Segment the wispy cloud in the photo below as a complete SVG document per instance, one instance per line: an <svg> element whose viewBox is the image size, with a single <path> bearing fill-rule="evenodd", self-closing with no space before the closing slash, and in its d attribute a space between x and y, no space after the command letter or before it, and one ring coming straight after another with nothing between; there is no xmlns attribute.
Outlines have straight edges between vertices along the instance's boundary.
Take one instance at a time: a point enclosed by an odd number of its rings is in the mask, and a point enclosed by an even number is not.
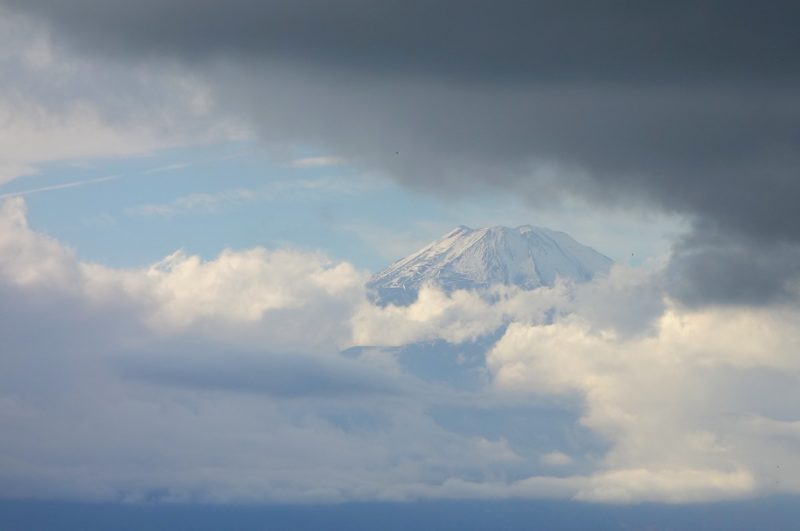
<svg viewBox="0 0 800 531"><path fill-rule="evenodd" d="M116 180L120 178L120 175L112 175L103 177L59 184L6 193L0 194L0 199L25 196L33 194L54 191L63 189L80 187L102 183Z"/></svg>
<svg viewBox="0 0 800 531"><path fill-rule="evenodd" d="M350 183L327 179L290 179L273 182L268 186L256 189L246 188L239 188L210 193L194 193L179 197L169 202L163 203L153 203L138 205L127 209L127 213L135 215L156 216L168 216L190 212L213 212L224 206L230 206L255 201L267 201L296 192L308 194L320 193L342 195L356 195L361 189L358 183Z"/></svg>
<svg viewBox="0 0 800 531"><path fill-rule="evenodd" d="M196 165L198 162L183 161L155 167L131 174L118 174L96 178L74 181L12 192L0 193L0 199L25 196L38 193L55 191L72 188L87 186L116 180L134 175L141 175L141 176L175 171ZM212 160L220 161L247 156L251 152L244 151ZM18 173L23 173L22 169L18 168L14 171ZM7 165L0 167L0 173L4 173L2 171ZM209 194L194 194L197 196L206 196ZM34 172L35 169L29 168L30 172ZM202 203L201 199L194 202ZM189 197L180 199L189 200ZM219 203L225 199L220 199Z"/></svg>
<svg viewBox="0 0 800 531"><path fill-rule="evenodd" d="M347 159L341 157L331 156L321 156L317 157L312 157L296 159L288 163L288 166L299 169L318 168L340 166L347 164Z"/></svg>
<svg viewBox="0 0 800 531"><path fill-rule="evenodd" d="M353 179L341 180L343 179L321 178L317 179L289 179L273 182L272 189L276 192L307 191L307 192L320 191L345 195L356 195L370 188L372 184L365 180Z"/></svg>
<svg viewBox="0 0 800 531"><path fill-rule="evenodd" d="M167 203L153 203L140 205L129 208L127 212L131 214L150 216L169 216L188 211L199 211L210 212L225 204L236 204L267 197L265 192L249 189L239 188L216 193L198 193L186 195Z"/></svg>
<svg viewBox="0 0 800 531"><path fill-rule="evenodd" d="M156 167L145 171L142 173L146 175L150 174L166 172L173 171L188 167L192 164L188 162L182 162Z"/></svg>

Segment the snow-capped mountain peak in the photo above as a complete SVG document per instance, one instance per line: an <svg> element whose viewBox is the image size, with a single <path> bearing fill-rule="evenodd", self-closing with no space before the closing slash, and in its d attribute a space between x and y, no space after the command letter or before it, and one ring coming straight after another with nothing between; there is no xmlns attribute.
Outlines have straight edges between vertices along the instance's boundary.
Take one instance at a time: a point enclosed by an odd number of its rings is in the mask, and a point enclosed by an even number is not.
<svg viewBox="0 0 800 531"><path fill-rule="evenodd" d="M526 289L553 285L558 278L579 282L587 281L599 274L606 274L613 260L579 243L565 233L544 228L525 225L516 228L500 227L473 229L462 225L449 232L436 241L393 264L373 277L368 284L375 301L381 304L407 304L414 301L420 286L433 283L446 291L486 288L494 284L514 285Z"/></svg>

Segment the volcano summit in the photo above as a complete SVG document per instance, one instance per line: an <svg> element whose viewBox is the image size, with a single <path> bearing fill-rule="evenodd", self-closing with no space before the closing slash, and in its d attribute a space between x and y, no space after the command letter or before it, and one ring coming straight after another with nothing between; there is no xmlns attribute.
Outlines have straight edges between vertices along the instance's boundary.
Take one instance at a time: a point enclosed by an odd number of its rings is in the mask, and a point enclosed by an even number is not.
<svg viewBox="0 0 800 531"><path fill-rule="evenodd" d="M396 262L373 277L367 285L375 302L379 304L408 304L414 301L420 288L425 285L434 285L448 292L460 289L481 289L496 284L511 285L526 289L553 285L558 278L576 282L585 282L597 275L607 273L613 263L611 259L589 247L581 244L565 233L544 228L524 225L516 228L500 227L474 229L460 226L418 251Z"/></svg>

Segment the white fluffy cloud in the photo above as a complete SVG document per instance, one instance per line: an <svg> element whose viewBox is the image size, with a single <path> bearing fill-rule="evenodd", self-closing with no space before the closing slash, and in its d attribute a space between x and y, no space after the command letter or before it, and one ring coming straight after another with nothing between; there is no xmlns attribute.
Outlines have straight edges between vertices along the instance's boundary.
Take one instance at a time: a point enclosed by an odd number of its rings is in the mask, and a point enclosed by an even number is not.
<svg viewBox="0 0 800 531"><path fill-rule="evenodd" d="M346 263L334 263L319 254L258 248L240 251L226 250L213 260L206 261L179 251L148 268L136 270L115 270L99 265L79 261L73 252L49 237L32 231L27 224L24 200L16 198L4 202L0 208L0 272L5 280L18 285L59 290L102 304L120 303L123 299L140 310L130 318L143 322L155 333L169 335L190 333L227 339L236 344L257 344L274 350L295 351L335 351L348 345L350 340L350 315L363 299L365 275Z"/></svg>
<svg viewBox="0 0 800 531"><path fill-rule="evenodd" d="M795 357L800 340L796 325L800 316L797 308L718 308L689 312L671 306L660 318L652 335L627 339L610 330L593 330L590 323L576 314L548 326L513 324L487 357L497 388L532 394L580 393L587 405L581 423L610 440L612 447L587 485L580 490L579 497L592 500L624 501L637 500L691 501L742 496L761 491L797 491L800 486L795 479L800 465L791 436L782 440L754 425L793 426L794 420L781 421L777 416L796 416L800 365ZM776 483L773 478L777 466L788 476Z"/></svg>
<svg viewBox="0 0 800 531"><path fill-rule="evenodd" d="M791 306L685 309L663 298L657 267L650 271L616 268L609 277L583 286L562 285L528 292L498 287L483 293L456 292L448 295L427 287L412 306L378 308L365 301L365 273L315 253L267 249L227 250L210 261L179 252L148 268L123 270L82 262L70 248L27 227L24 200L12 199L0 205L0 329L4 342L0 366L0 496L239 501L396 500L431 497L561 497L606 502L654 501L685 502L736 498L774 492L800 493L800 422L800 363L794 354L800 350L800 309ZM387 346L442 339L455 344L490 335L505 326L506 330L487 355L490 386L469 392L414 378L390 349L353 359L337 352L352 344ZM551 404L548 417L534 428L535 437L513 437L522 407L535 420L542 403ZM554 417L553 408L578 396L581 411ZM558 433L572 425L572 435L559 438Z"/></svg>
<svg viewBox="0 0 800 531"><path fill-rule="evenodd" d="M3 281L23 285L58 286L62 288L72 288L81 277L77 261L72 253L58 242L44 235L32 233L27 224L25 203L21 198L3 201L0 205L0 270Z"/></svg>
<svg viewBox="0 0 800 531"><path fill-rule="evenodd" d="M182 330L198 324L214 329L219 325L234 325L237 334L243 334L243 325L251 325L249 333L256 341L263 341L274 349L336 351L347 346L350 336L348 317L364 295L363 284L367 277L346 263L332 263L323 256L287 250L267 251L263 247L242 251L224 251L213 261L204 262L198 257L178 252L147 270L141 282L158 304L148 320L157 330Z"/></svg>
<svg viewBox="0 0 800 531"><path fill-rule="evenodd" d="M447 432L425 413L428 390L419 382L371 364L345 359L337 351L350 342L352 316L363 302L365 276L346 263L335 263L317 254L283 250L226 251L210 261L178 253L147 269L119 270L80 261L67 247L27 226L23 199L5 201L0 212L0 333L5 341L0 362L0 422L5 427L0 443L0 496L138 500L253 501L322 501L396 499L421 495L415 485L436 484L453 475L500 472L516 458L501 440Z"/></svg>
<svg viewBox="0 0 800 531"><path fill-rule="evenodd" d="M666 298L661 279L661 263L643 270L617 265L608 277L582 286L560 286L528 292L500 288L484 293L457 292L448 295L431 288L423 289L416 303L406 307L364 305L353 320L356 342L389 345L440 338L453 342L469 341L508 323L508 328L486 358L495 391L531 397L580 395L586 405L579 422L611 444L590 475L572 478L576 486L571 496L585 500L618 502L641 501L685 502L734 498L772 492L799 492L800 459L796 457L798 406L800 382L800 365L795 354L800 346L800 309L792 305L761 307L711 307L700 310L686 309ZM572 457L559 450L542 455L542 464L568 464ZM509 493L510 484L500 490Z"/></svg>
<svg viewBox="0 0 800 531"><path fill-rule="evenodd" d="M408 306L398 306L390 305L382 308L368 303L362 305L353 320L353 342L359 345L398 345L441 338L449 342L456 343L472 340L493 332L510 321L541 323L547 319L548 311L569 299L568 288L562 284L552 288L544 288L528 291L500 286L483 292L474 292L461 290L448 294L432 286L422 288L416 301Z"/></svg>

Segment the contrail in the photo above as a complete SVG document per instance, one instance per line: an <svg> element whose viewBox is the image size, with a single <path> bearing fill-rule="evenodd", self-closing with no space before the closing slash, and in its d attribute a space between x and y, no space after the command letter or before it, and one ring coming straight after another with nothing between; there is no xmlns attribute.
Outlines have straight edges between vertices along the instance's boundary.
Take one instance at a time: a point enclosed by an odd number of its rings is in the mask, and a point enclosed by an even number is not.
<svg viewBox="0 0 800 531"><path fill-rule="evenodd" d="M116 180L120 178L120 175L113 175L104 177L60 184L37 188L0 194L0 199L29 195L37 193L46 192L68 188L78 187Z"/></svg>
<svg viewBox="0 0 800 531"><path fill-rule="evenodd" d="M116 180L122 177L130 176L131 174L122 175L119 174L97 178L60 184L13 192L4 193L0 194L0 199L24 196L39 193L96 184ZM146 175L177 170L192 166L197 162L181 162L178 163L152 168L135 173L132 175ZM218 158L210 159L210 161L219 161L242 157L251 154L250 150Z"/></svg>
<svg viewBox="0 0 800 531"><path fill-rule="evenodd" d="M157 173L172 171L185 168L190 166L193 164L185 161L180 163L176 163L149 169L141 172L142 175L147 175Z"/></svg>

